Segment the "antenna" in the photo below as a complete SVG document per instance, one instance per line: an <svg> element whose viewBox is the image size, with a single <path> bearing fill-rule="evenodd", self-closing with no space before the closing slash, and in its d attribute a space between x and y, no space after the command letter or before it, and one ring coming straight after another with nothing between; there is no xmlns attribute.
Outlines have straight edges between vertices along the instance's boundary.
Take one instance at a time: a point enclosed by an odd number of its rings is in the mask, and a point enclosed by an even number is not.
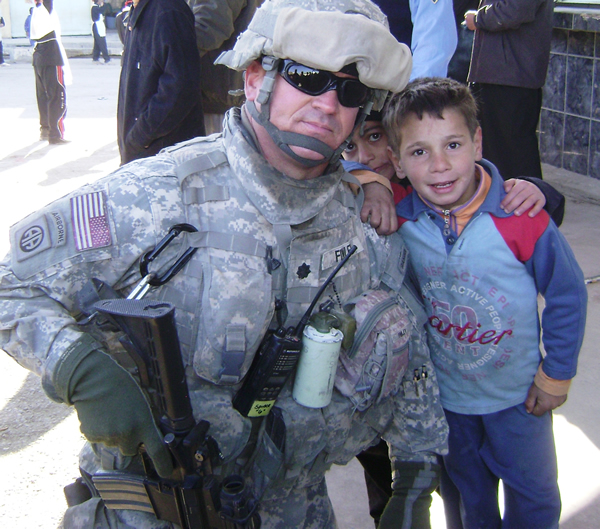
<svg viewBox="0 0 600 529"><path fill-rule="evenodd" d="M324 291L331 282L335 276L348 260L357 250L357 246L353 245L349 250L348 253L333 271L321 287L313 299L309 307L302 317L295 330L294 331L294 336L301 336L304 329L319 298L320 298Z"/></svg>

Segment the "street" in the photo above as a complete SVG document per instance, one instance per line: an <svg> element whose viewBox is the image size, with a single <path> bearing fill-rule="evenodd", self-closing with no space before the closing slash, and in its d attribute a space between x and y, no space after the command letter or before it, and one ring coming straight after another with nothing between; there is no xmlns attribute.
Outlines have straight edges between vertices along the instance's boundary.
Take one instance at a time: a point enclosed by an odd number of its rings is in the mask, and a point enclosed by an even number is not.
<svg viewBox="0 0 600 529"><path fill-rule="evenodd" d="M0 70L0 177L2 184L0 215L0 254L5 255L8 249L8 229L10 225L45 204L118 168L119 158L116 142L116 107L120 66L118 58L107 65L94 63L88 57L71 59L74 81L67 89L68 113L65 122L67 145L56 146L40 141L33 71L30 62L17 62ZM52 403L43 394L37 377L19 366L8 355L0 354L0 527L23 529L57 528L66 506L61 488L78 477L77 457L82 441L76 415L70 408ZM600 343L600 282L591 282L588 286L589 303L587 331L576 377L566 404L555 412L555 431L559 462L559 481L563 502L561 529L586 529L600 527L600 357L597 350ZM566 218L561 230L570 242L587 278L600 276L600 181L544 166L546 178L568 197ZM328 481L340 529L363 529L371 527L361 470L355 459L349 466L336 468L329 473ZM445 528L440 500L435 496L432 529Z"/></svg>

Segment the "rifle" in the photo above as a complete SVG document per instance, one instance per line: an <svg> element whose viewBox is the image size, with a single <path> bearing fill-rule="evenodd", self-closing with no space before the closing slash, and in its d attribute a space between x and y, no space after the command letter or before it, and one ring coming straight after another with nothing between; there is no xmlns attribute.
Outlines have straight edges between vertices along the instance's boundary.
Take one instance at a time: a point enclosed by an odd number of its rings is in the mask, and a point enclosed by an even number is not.
<svg viewBox="0 0 600 529"><path fill-rule="evenodd" d="M158 476L149 457L142 451L146 476L141 476L115 471L95 473L93 481L106 506L113 509L132 509L154 513L158 519L179 524L184 529L234 529L242 527L256 529L260 528L260 518L256 512L257 503L246 488L243 477L232 475L219 482L213 474L212 467L221 457L215 440L208 435L210 424L205 420L195 423L174 318L174 307L169 303L137 299L105 299L94 304L94 309L118 326L124 333L121 341L137 368L141 384L152 400L157 422L175 462L174 474L167 480Z"/></svg>

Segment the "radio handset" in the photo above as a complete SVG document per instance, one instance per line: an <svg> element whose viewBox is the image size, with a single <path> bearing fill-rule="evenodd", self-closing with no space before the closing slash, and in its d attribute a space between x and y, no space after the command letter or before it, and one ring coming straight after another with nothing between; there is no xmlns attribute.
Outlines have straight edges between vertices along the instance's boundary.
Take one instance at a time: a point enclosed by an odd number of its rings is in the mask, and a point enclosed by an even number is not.
<svg viewBox="0 0 600 529"><path fill-rule="evenodd" d="M262 417L269 413L283 387L297 364L302 347L302 334L316 304L323 293L335 276L357 250L357 246L353 245L345 256L318 291L307 310L296 327L286 328L282 325L266 334L261 343L242 386L236 394L233 400L233 407L246 417Z"/></svg>

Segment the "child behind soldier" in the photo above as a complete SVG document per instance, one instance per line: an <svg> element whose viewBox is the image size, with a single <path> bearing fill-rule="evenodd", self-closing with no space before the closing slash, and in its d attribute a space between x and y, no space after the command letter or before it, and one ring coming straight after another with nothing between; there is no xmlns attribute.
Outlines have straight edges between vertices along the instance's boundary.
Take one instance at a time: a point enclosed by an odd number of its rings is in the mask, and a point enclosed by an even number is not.
<svg viewBox="0 0 600 529"><path fill-rule="evenodd" d="M476 105L467 87L451 80L430 78L413 81L404 91L391 97L384 120L392 158L398 176L407 177L415 191L397 206L401 233L407 245L429 317L428 332L432 358L437 371L443 405L450 428L449 453L443 460L449 476L460 492L463 526L468 527L558 528L560 507L551 411L565 402L583 337L587 296L581 271L567 242L544 211L535 217L509 215L499 206L505 194L497 168L481 157L482 133L476 119ZM537 305L538 292L546 299L542 316L544 359L539 350L540 328ZM498 501L498 480L503 480L505 498L504 519L500 520Z"/></svg>

